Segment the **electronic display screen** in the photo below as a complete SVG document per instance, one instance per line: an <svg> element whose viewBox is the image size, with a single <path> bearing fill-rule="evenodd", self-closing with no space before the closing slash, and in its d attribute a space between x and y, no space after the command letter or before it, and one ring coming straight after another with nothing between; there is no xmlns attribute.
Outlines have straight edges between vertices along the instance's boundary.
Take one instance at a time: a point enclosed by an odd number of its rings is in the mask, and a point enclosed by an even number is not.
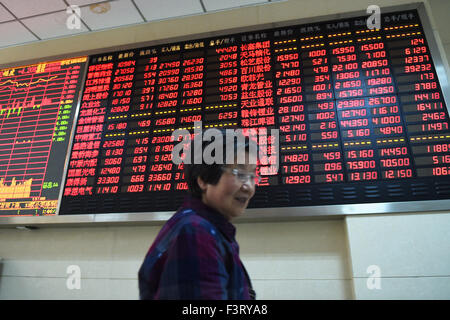
<svg viewBox="0 0 450 320"><path fill-rule="evenodd" d="M195 122L201 121L204 128L248 128L260 130L279 129L279 145L276 149L270 139L261 143L269 156L279 156L279 170L268 167L258 168L262 178L249 208L287 207L445 199L450 199L450 143L449 116L430 51L417 10L382 14L381 29L367 29L366 16L200 39L97 55L90 58L61 205L60 214L171 211L179 206L187 189L182 166L172 163L171 153L176 142L171 137L173 130L180 128L193 132Z"/></svg>
<svg viewBox="0 0 450 320"><path fill-rule="evenodd" d="M64 158L67 152L83 75L83 71L87 61L87 56L56 61L46 62L0 70L0 216L21 216L52 215L56 213L64 168Z"/></svg>

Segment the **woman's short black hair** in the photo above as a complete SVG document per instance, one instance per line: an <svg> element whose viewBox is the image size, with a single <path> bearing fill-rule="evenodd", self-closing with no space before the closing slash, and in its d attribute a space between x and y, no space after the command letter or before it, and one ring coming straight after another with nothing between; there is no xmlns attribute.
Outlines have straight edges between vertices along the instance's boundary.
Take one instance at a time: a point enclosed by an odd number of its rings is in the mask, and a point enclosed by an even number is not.
<svg viewBox="0 0 450 320"><path fill-rule="evenodd" d="M242 136L244 140L240 140L234 137L232 142L226 138L227 134L225 129L206 129L209 130L215 130L220 131L222 138L222 152L223 160L218 163L215 162L211 164L205 163L205 160L203 156L201 158L201 163L195 163L194 158L194 153L200 151L199 149L194 151L194 140L191 141L191 149L190 160L188 163L184 162L184 167L185 179L188 185L188 189L192 197L201 198L202 194L202 190L197 182L198 177L199 177L208 184L216 185L220 179L223 172L222 168L226 165L227 153L227 149L226 147L227 143L233 143L234 156L239 151L245 150L245 152L251 152L252 150L250 146L253 143L248 136ZM203 141L202 137L205 132L204 130L202 136L194 138L198 141L197 146L201 146L201 154L202 154L207 146L214 142L214 138L209 141ZM256 147L256 143L252 145Z"/></svg>

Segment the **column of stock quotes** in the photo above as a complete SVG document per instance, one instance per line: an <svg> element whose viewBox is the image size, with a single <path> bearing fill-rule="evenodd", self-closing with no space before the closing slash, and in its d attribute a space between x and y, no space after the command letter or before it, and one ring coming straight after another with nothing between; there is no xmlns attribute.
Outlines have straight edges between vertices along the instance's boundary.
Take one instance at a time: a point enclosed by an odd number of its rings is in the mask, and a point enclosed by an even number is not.
<svg viewBox="0 0 450 320"><path fill-rule="evenodd" d="M260 141L268 154L279 158L279 169L260 167L262 179L250 207L271 207L441 199L449 198L450 150L449 116L426 39L416 10L382 15L381 29L367 29L365 17L286 27L110 53L91 57L65 186L61 213L79 213L84 210L100 212L121 212L174 210L187 189L181 165L172 164L171 152L175 143L170 135L177 127L194 131L194 122L202 120L203 128L254 128L258 130L280 129L279 149L275 149L272 140Z"/></svg>
<svg viewBox="0 0 450 320"><path fill-rule="evenodd" d="M58 61L44 62L33 65L17 67L0 70L0 215L8 216L15 215L51 215L56 213L66 154L69 144L70 133L72 128L78 95L82 77L82 71L88 57L83 57Z"/></svg>

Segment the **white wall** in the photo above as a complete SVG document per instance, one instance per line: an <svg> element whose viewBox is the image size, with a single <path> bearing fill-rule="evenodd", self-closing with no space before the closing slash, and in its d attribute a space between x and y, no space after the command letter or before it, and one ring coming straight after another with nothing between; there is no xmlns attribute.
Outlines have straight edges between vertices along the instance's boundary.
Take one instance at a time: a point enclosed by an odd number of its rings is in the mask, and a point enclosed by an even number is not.
<svg viewBox="0 0 450 320"><path fill-rule="evenodd" d="M450 23L449 19L450 5L450 1L446 0L429 0L431 11L434 21L433 27L435 34L440 40L442 44L442 47L445 52L447 56L447 68L450 55Z"/></svg>
<svg viewBox="0 0 450 320"><path fill-rule="evenodd" d="M347 226L356 299L450 299L450 214L376 215L361 217L347 217ZM376 266L379 273L368 273L369 266ZM369 276L376 276L380 279L369 278Z"/></svg>
<svg viewBox="0 0 450 320"><path fill-rule="evenodd" d="M159 226L138 227L52 228L28 231L9 229L0 229L0 254L4 258L0 281L0 299L138 299L137 272L148 248L159 230ZM284 223L257 223L237 225L238 241L241 247L242 258L252 278L259 299L351 299L351 284L345 235L343 223L339 221L327 221ZM67 290L66 283L68 276L66 270L69 265L79 265L81 272L81 290Z"/></svg>
<svg viewBox="0 0 450 320"><path fill-rule="evenodd" d="M450 219L448 214L422 214L414 215L353 216L342 220L265 223L242 223L237 225L237 237L241 247L241 256L249 271L259 299L305 299L402 298L419 297L420 292L427 297L449 297L448 234ZM10 229L0 229L0 257L4 258L0 276L0 299L138 299L137 272L147 250L161 226L112 226L108 227L45 228L29 231ZM365 9L370 4L393 5L411 2L388 0L379 1L329 0L292 0L267 5L161 22L34 44L0 50L1 64L113 46L236 27ZM444 14L448 1L430 0L437 19L433 26L436 32L441 35L443 46L450 57L448 16ZM365 286L368 265L379 265L382 277L381 290L368 292ZM66 286L68 265L80 265L82 279L80 290L68 290ZM431 261L421 260L421 255ZM401 267L409 264L415 268Z"/></svg>

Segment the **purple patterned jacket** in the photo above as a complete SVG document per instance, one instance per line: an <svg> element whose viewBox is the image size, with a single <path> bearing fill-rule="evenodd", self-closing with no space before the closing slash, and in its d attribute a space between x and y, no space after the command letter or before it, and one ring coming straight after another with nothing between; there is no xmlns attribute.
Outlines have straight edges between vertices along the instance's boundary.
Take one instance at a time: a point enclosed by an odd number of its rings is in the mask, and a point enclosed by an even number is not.
<svg viewBox="0 0 450 320"><path fill-rule="evenodd" d="M138 273L140 295L140 299L194 299L223 300L247 300L256 298L249 277L239 257L239 246L235 239L236 229L224 216L215 210L203 204L200 199L189 197L178 210L164 225L150 248Z"/></svg>

